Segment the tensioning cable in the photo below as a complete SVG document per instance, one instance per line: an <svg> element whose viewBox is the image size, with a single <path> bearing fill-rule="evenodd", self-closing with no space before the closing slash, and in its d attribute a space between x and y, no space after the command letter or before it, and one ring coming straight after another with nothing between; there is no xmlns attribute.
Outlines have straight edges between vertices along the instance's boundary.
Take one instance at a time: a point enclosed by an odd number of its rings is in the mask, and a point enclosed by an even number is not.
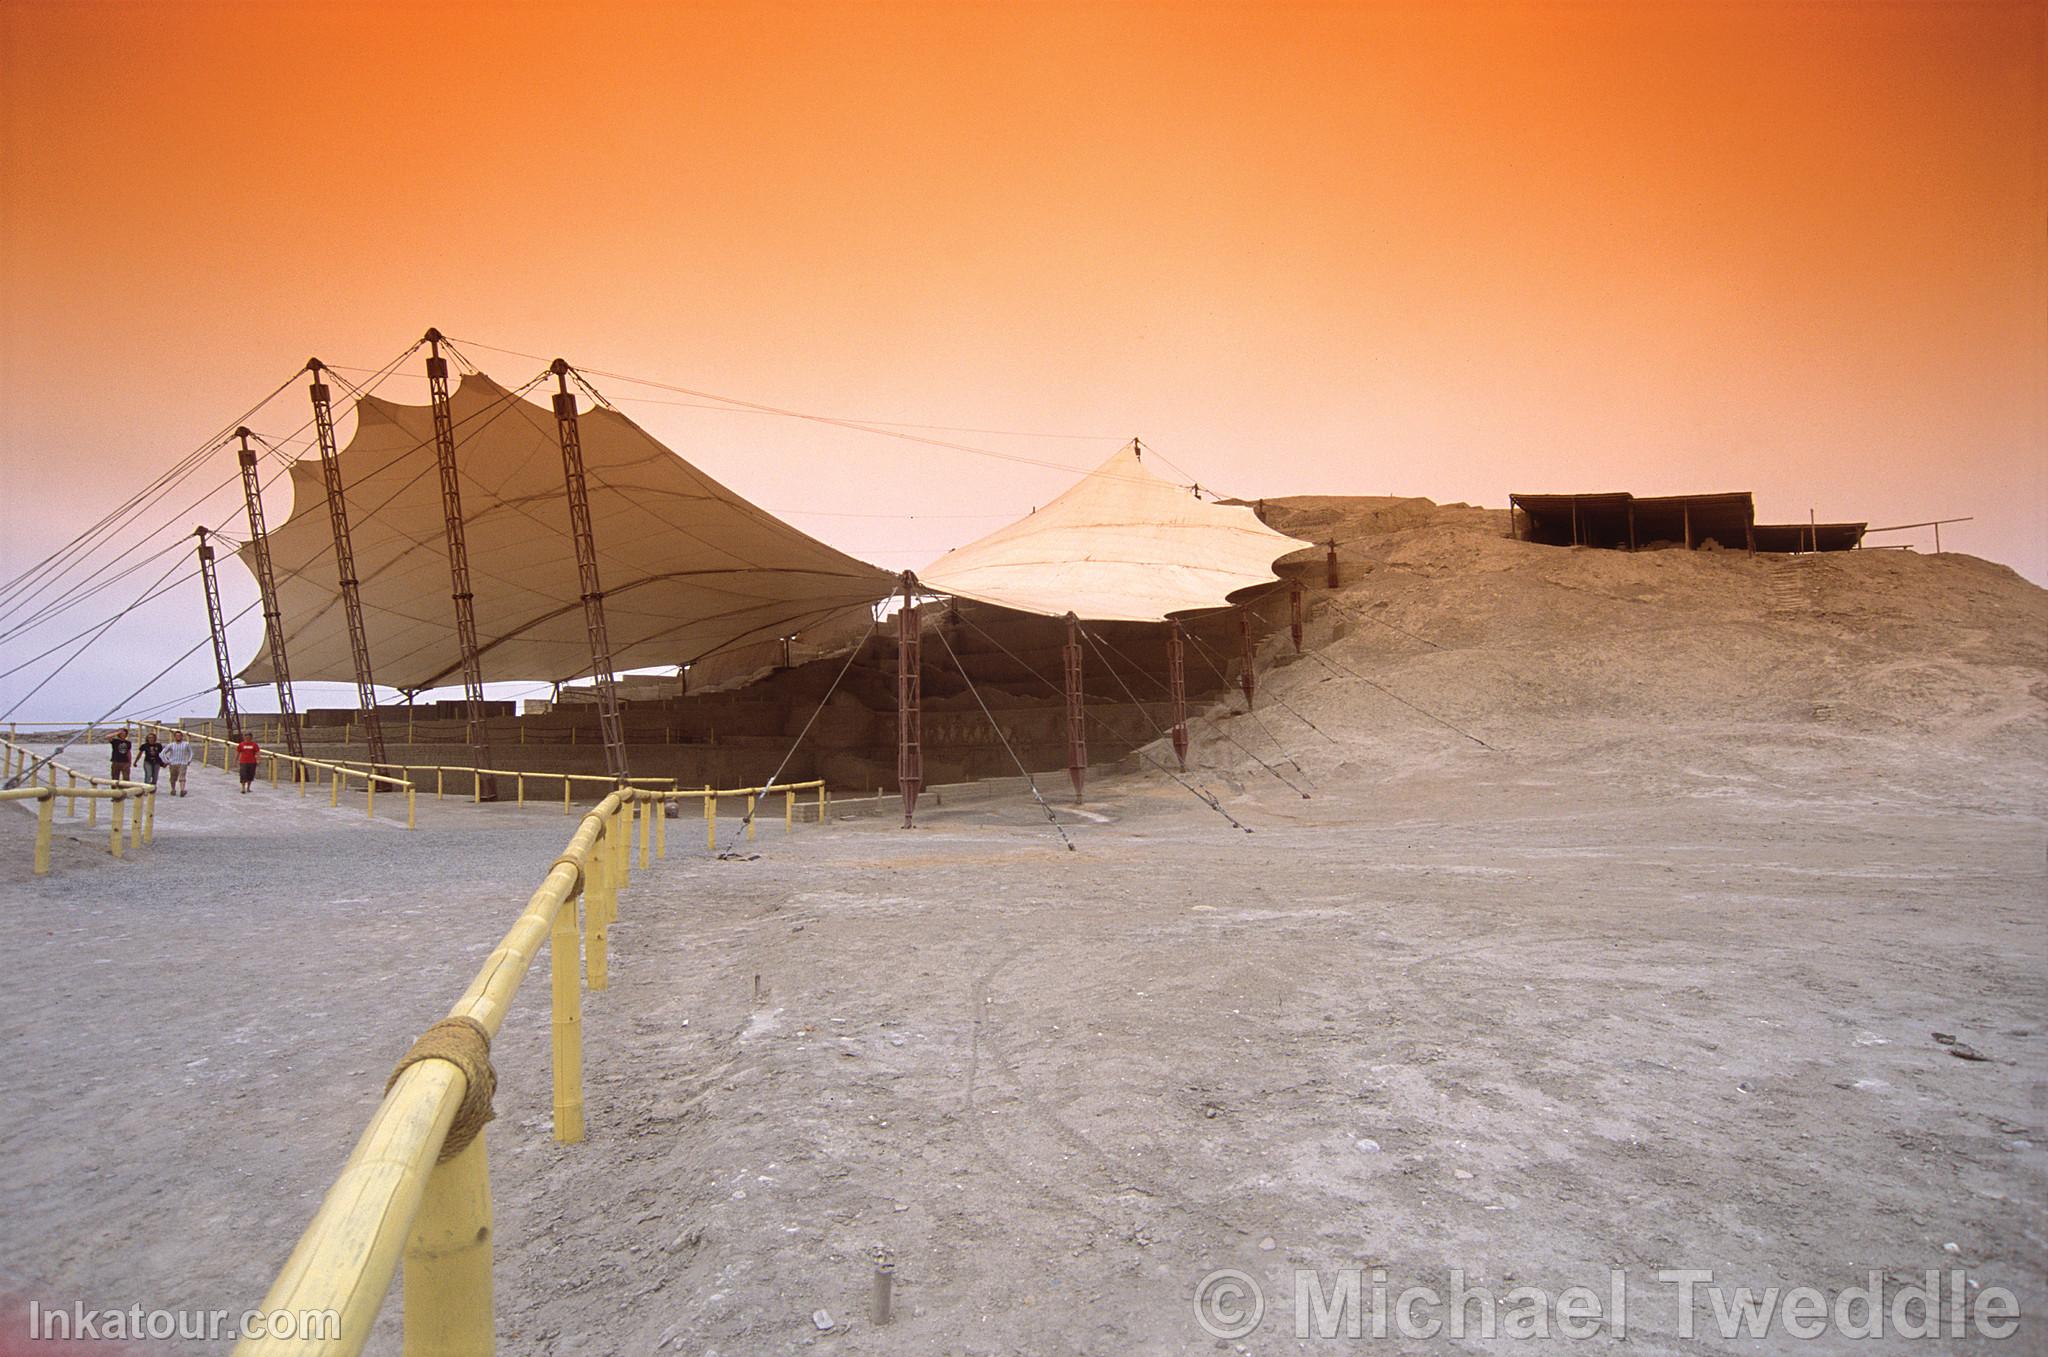
<svg viewBox="0 0 2048 1357"><path fill-rule="evenodd" d="M952 648L942 626L934 629L990 725L1026 781L1033 797L1068 850L1075 851L1075 846L1036 786L1035 780L1025 766L980 694L966 668Z"/></svg>
<svg viewBox="0 0 2048 1357"><path fill-rule="evenodd" d="M740 825L734 832L734 842L752 825L756 810L766 799L770 790L774 787L844 678L855 660L875 633L881 619L877 614L872 619L868 630L857 644L851 649L837 674L779 764L743 817ZM731 848L717 852L716 856L722 860L732 857Z"/></svg>

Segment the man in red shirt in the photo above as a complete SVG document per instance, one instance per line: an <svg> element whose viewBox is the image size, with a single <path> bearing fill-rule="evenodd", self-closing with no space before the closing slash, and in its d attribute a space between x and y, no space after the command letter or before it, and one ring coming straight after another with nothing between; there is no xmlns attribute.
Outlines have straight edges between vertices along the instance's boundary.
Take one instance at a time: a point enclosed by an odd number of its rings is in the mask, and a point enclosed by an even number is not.
<svg viewBox="0 0 2048 1357"><path fill-rule="evenodd" d="M248 794L256 776L261 753L260 746L253 736L245 734L236 746L241 793Z"/></svg>

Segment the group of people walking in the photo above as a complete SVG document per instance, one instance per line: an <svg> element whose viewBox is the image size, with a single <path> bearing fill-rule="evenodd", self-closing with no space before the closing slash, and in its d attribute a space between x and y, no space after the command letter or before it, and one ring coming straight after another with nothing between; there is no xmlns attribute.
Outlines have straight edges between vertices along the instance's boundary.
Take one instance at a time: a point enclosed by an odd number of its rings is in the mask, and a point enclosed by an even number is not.
<svg viewBox="0 0 2048 1357"><path fill-rule="evenodd" d="M139 780L152 787L158 786L160 773L168 769L168 795L189 796L188 770L195 758L196 748L181 730L174 731L168 745L159 740L153 728L147 731L139 746L132 740L129 728L123 727L107 738L110 749L110 776L116 780L130 780L139 754ZM254 738L245 734L237 743L236 752L241 793L246 794L251 790L261 758L261 747Z"/></svg>

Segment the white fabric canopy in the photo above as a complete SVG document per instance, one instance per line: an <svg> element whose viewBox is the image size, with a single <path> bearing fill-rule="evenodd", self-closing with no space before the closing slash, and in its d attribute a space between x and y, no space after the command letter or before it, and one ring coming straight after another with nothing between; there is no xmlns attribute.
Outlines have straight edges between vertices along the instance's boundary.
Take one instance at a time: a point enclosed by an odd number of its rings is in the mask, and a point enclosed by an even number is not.
<svg viewBox="0 0 2048 1357"><path fill-rule="evenodd" d="M717 483L613 409L585 409L579 424L613 663L619 669L692 662L727 646L786 635L888 594L893 578L788 526ZM451 399L483 678L487 680L561 680L588 674L591 663L554 414L476 373L463 378ZM358 427L340 456L374 677L380 684L412 689L458 683L461 672L430 408L366 397L357 405ZM309 457L292 465L293 512L269 532L293 679L351 681L354 676L319 462ZM246 681L267 681L273 674L267 647L241 671Z"/></svg>
<svg viewBox="0 0 2048 1357"><path fill-rule="evenodd" d="M1224 606L1235 591L1274 581L1273 561L1308 544L1268 528L1250 507L1203 502L1188 489L1157 477L1144 464L1139 446L1130 443L1050 503L1022 519L944 555L917 574L928 589L1033 613L1107 621L1162 621L1175 613Z"/></svg>

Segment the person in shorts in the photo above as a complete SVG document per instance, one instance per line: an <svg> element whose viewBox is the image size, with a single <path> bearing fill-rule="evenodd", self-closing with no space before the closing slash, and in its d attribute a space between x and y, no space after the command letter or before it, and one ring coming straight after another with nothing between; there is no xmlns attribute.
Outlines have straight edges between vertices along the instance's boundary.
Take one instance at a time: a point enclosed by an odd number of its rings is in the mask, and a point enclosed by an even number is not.
<svg viewBox="0 0 2048 1357"><path fill-rule="evenodd" d="M152 787L157 786L163 763L164 747L153 729L147 731L137 751L140 755L142 780Z"/></svg>
<svg viewBox="0 0 2048 1357"><path fill-rule="evenodd" d="M183 731L175 731L170 744L163 749L162 762L169 771L168 790L171 795L182 796L187 794L188 769L193 760L195 750Z"/></svg>
<svg viewBox="0 0 2048 1357"><path fill-rule="evenodd" d="M253 736L245 734L239 741L236 747L241 794L248 794L257 774L261 752L260 746Z"/></svg>
<svg viewBox="0 0 2048 1357"><path fill-rule="evenodd" d="M118 782L127 780L130 773L133 746L128 728L123 727L107 738L110 749L110 777Z"/></svg>

